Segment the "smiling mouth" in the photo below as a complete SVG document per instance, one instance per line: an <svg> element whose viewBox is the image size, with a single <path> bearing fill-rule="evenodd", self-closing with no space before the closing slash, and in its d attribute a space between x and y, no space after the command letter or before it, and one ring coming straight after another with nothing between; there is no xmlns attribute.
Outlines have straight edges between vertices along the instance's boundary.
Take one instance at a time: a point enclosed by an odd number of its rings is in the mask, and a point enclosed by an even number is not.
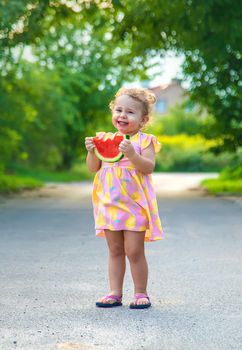
<svg viewBox="0 0 242 350"><path fill-rule="evenodd" d="M118 125L123 126L127 126L128 124L128 122L118 121L118 123L117 121Z"/></svg>

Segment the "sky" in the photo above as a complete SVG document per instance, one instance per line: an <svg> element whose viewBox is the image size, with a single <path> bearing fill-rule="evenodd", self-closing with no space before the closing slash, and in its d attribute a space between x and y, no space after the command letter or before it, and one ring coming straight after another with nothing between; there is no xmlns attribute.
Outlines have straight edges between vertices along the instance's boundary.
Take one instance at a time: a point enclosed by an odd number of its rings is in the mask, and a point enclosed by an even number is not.
<svg viewBox="0 0 242 350"><path fill-rule="evenodd" d="M168 53L165 57L160 59L159 66L154 71L158 73L157 77L150 82L150 87L152 87L168 83L173 79L171 78L177 78L181 77L181 66L184 60L185 59L181 56L174 56L176 55L172 53Z"/></svg>
<svg viewBox="0 0 242 350"><path fill-rule="evenodd" d="M146 82L142 82L136 81L135 82L126 84L126 85L131 86L144 86L144 83L148 85L145 87L153 87L161 85L170 83L173 78L182 78L182 75L181 66L184 60L184 56L177 56L172 52L167 52L166 56L162 57L164 58L156 57L153 62L157 62L157 66L151 69L150 70L151 76L153 73L157 73L157 75L154 79L150 79L150 80ZM184 88L188 87L188 82L185 81L181 83Z"/></svg>

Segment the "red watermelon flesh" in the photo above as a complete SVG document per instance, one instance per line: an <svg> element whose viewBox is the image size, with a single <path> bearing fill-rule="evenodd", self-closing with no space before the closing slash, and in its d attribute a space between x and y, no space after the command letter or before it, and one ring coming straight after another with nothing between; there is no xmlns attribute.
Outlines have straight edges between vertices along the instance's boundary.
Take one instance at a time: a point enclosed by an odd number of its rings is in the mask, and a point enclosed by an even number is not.
<svg viewBox="0 0 242 350"><path fill-rule="evenodd" d="M128 134L127 136L112 134L107 139L107 134L104 135L104 136L100 138L99 136L94 137L93 140L95 147L94 151L97 157L101 160L105 162L114 162L118 161L123 158L123 153L119 151L119 145L125 138L129 138Z"/></svg>

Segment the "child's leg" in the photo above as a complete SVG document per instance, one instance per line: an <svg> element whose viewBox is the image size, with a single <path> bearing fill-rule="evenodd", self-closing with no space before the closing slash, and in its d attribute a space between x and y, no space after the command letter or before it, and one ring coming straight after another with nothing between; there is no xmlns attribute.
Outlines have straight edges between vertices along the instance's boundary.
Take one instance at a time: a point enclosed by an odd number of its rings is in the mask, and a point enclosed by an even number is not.
<svg viewBox="0 0 242 350"><path fill-rule="evenodd" d="M109 273L110 293L108 294L117 295L122 295L123 283L125 271L125 259L124 242L124 238L123 231L113 231L105 230L105 234L107 243L109 250L109 254L108 269ZM103 302L108 300L102 297L99 301ZM115 301L110 299L109 298L108 302L112 303Z"/></svg>
<svg viewBox="0 0 242 350"><path fill-rule="evenodd" d="M142 293L147 294L148 268L144 250L144 240L145 232L128 231L124 231L124 242L125 252L129 260L130 264L131 271L134 284L135 293ZM150 301L146 298L142 298L137 300L137 304L146 304Z"/></svg>

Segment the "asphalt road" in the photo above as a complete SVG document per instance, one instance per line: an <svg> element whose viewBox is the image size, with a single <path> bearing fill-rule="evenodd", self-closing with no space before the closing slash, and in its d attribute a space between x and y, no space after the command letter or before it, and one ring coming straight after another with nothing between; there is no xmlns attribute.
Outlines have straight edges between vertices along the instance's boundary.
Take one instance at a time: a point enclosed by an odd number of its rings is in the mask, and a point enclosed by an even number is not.
<svg viewBox="0 0 242 350"><path fill-rule="evenodd" d="M147 310L129 310L128 305L132 298L132 283L128 267L124 289L124 306L116 309L99 309L95 307L95 300L107 292L107 282L106 265L107 253L105 239L95 237L89 190L91 184L83 183L58 192L42 191L38 193L0 198L0 350L39 350L65 349L128 350L238 350L242 348L242 260L242 211L241 200L208 197L198 191L190 195L186 193L171 196L162 194L158 201L160 214L166 235L164 240L146 244L146 251L149 264L149 292L153 307Z"/></svg>

